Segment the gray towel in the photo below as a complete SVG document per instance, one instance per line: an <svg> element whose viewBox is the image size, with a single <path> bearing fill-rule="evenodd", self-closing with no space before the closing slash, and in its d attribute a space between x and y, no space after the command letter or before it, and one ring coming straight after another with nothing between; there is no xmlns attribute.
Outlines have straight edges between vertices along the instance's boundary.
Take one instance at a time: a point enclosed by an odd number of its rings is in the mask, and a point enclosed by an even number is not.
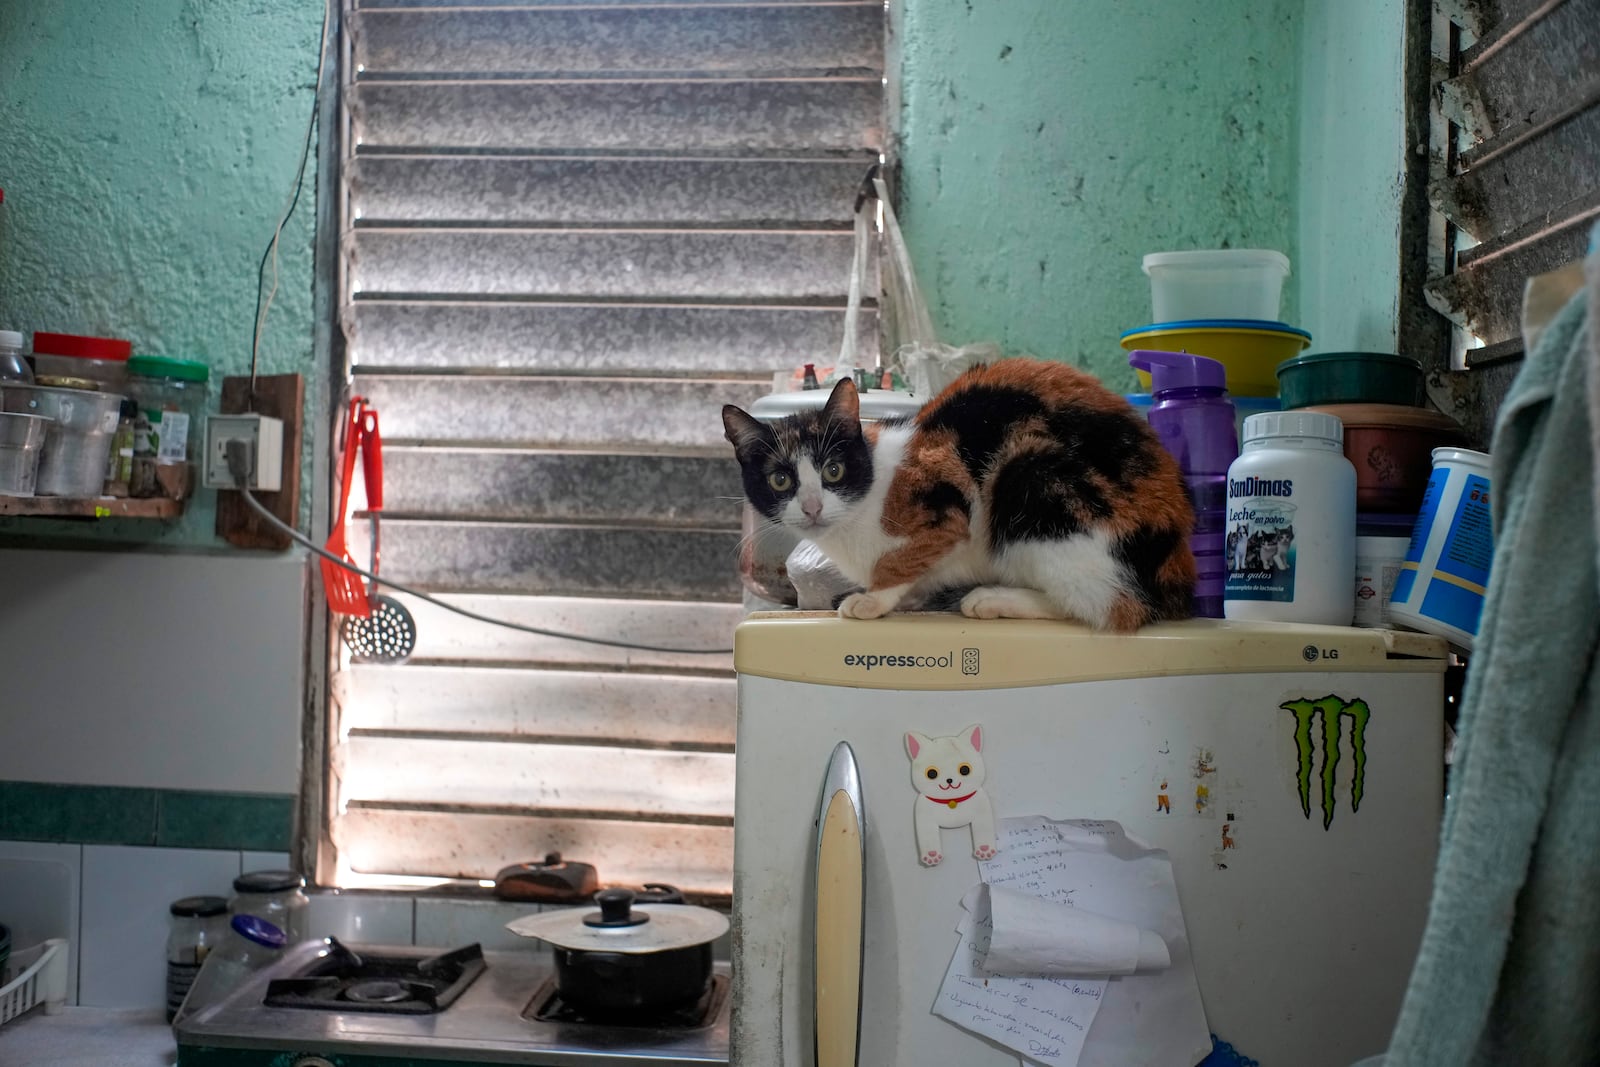
<svg viewBox="0 0 1600 1067"><path fill-rule="evenodd" d="M1424 1067L1576 1065L1600 1062L1600 702L1596 649L1600 631L1600 567L1595 526L1594 461L1589 413L1590 353L1584 293L1570 300L1539 340L1514 384L1497 421L1491 461L1495 554L1483 615L1468 675L1428 925L1384 1067Z"/></svg>

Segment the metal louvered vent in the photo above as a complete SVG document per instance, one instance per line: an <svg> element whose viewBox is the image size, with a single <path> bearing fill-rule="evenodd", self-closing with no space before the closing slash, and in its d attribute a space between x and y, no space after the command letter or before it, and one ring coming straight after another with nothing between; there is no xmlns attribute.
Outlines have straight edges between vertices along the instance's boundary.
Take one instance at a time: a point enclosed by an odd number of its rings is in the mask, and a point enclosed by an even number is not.
<svg viewBox="0 0 1600 1067"><path fill-rule="evenodd" d="M1467 367L1484 366L1520 355L1519 317L1525 280L1583 257L1590 225L1600 216L1600 0L1438 0L1435 52L1447 65L1435 82L1438 108L1430 198L1446 222L1445 253L1425 288L1429 303L1484 346L1464 353Z"/></svg>
<svg viewBox="0 0 1600 1067"><path fill-rule="evenodd" d="M882 149L883 7L881 2L450 3L446 0L348 0L342 27L346 62L340 312L356 389L380 408L386 444L383 571L481 613L535 625L680 647L727 647L741 611L736 565L740 486L718 415L722 403L750 403L799 361L831 362L841 340L855 188ZM333 664L330 838L337 855L335 883L395 875L476 880L553 849L596 864L606 882L670 881L698 893L727 893L731 878L735 691L730 658L634 652L557 641L481 625L403 597L418 622L419 648L406 665ZM863 348L875 352L876 316L863 313Z"/></svg>

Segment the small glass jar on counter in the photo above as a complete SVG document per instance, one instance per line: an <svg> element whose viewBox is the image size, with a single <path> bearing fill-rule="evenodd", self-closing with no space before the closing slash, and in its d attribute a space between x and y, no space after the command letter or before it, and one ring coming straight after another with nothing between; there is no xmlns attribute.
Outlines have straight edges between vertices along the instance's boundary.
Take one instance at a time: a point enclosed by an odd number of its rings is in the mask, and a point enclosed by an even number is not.
<svg viewBox="0 0 1600 1067"><path fill-rule="evenodd" d="M196 896L183 898L172 903L169 910L173 918L166 946L166 987L167 1021L172 1022L208 956L222 940L227 928L227 899L219 896Z"/></svg>
<svg viewBox="0 0 1600 1067"><path fill-rule="evenodd" d="M33 359L35 376L53 376L89 379L98 382L101 391L123 394L129 372L128 363L131 351L131 342L121 338L99 337L36 331L33 335Z"/></svg>
<svg viewBox="0 0 1600 1067"><path fill-rule="evenodd" d="M202 424L206 411L209 368L199 361L142 355L129 358L126 392L138 405L132 477L130 481L130 496L186 499L193 487L192 465L203 442Z"/></svg>
<svg viewBox="0 0 1600 1067"><path fill-rule="evenodd" d="M235 895L229 902L229 910L235 915L253 915L267 920L282 929L292 944L306 936L305 910L310 902L304 893L305 877L297 872L285 870L265 870L242 874L233 881Z"/></svg>

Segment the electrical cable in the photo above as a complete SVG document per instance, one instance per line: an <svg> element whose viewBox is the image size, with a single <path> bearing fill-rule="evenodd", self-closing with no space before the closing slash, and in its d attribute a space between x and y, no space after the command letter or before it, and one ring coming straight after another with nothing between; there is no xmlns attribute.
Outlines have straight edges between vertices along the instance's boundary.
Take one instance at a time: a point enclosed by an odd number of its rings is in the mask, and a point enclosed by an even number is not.
<svg viewBox="0 0 1600 1067"><path fill-rule="evenodd" d="M284 211L280 217L272 239L258 264L256 308L251 350L249 410L254 410L255 392L260 345L267 317L278 287L278 248L282 232L295 210L299 200L318 114L328 46L327 36L331 22L330 11L333 0L326 0L319 37L319 55L311 104L311 113L307 124L291 195ZM272 268L272 283L263 300L263 277L270 257Z"/></svg>
<svg viewBox="0 0 1600 1067"><path fill-rule="evenodd" d="M378 585L388 587L475 621L545 637L640 651L692 655L724 655L733 653L733 648L691 649L654 645L582 635L530 626L487 616L447 603L428 594L385 577L380 577L329 552L271 513L244 486L247 480L234 469L233 474L240 484L239 492L248 505L275 528L318 555ZM234 465L230 456L230 469Z"/></svg>

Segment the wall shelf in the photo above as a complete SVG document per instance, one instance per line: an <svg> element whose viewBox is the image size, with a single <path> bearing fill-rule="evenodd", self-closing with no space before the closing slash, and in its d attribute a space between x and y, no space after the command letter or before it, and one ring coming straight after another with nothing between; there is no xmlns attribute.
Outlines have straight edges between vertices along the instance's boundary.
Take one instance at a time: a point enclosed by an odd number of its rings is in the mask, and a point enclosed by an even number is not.
<svg viewBox="0 0 1600 1067"><path fill-rule="evenodd" d="M91 518L130 518L173 519L183 515L185 502L163 498L59 497L47 496L25 497L0 496L0 516Z"/></svg>

